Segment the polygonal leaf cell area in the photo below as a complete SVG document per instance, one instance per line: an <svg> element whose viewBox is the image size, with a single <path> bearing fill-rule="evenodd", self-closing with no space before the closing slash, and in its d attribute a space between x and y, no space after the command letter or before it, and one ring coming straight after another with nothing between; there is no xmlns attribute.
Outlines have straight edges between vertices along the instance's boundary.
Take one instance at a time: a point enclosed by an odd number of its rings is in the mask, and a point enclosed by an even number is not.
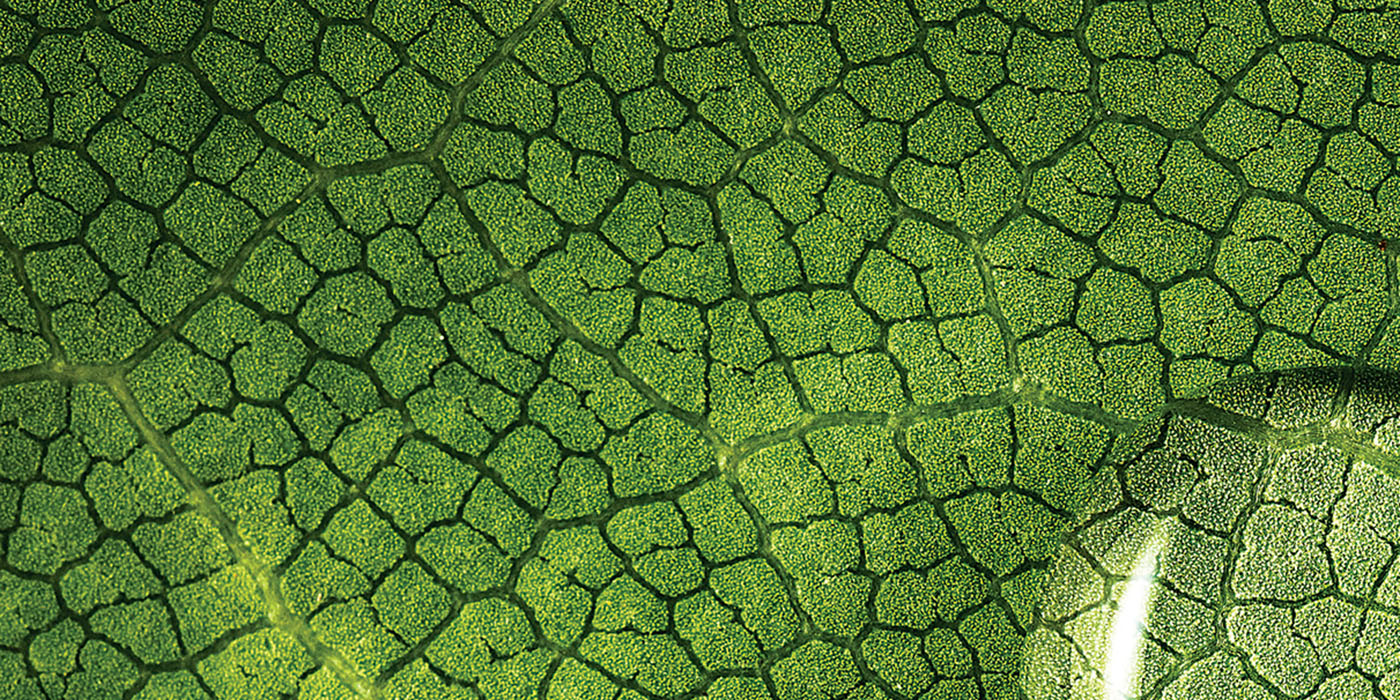
<svg viewBox="0 0 1400 700"><path fill-rule="evenodd" d="M1180 404L1142 426L1097 485L1089 507L1050 568L1028 639L1021 680L1028 698L1096 696L1163 698L1227 691L1238 696L1383 698L1390 671L1384 660L1390 635L1392 574L1387 562L1392 545L1398 482L1394 433L1397 381L1393 375L1330 370L1262 374L1222 386L1201 400Z"/></svg>
<svg viewBox="0 0 1400 700"><path fill-rule="evenodd" d="M1392 390L1380 372L1400 370L1396 239L1400 228L1400 8L1380 0L214 0L51 0L0 2L0 699L991 700L1098 697L1388 699L1400 636L1392 570ZM1112 636L1135 604L1145 625L1129 653Z"/></svg>

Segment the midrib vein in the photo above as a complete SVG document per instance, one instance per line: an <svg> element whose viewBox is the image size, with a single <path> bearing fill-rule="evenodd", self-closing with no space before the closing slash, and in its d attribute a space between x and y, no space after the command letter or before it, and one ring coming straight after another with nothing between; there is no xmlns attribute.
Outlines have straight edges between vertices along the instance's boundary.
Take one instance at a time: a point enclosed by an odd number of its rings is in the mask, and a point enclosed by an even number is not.
<svg viewBox="0 0 1400 700"><path fill-rule="evenodd" d="M188 499L193 508L214 525L238 564L244 568L255 582L264 604L265 615L274 626L295 639L305 648L315 662L328 669L360 698L374 700L383 697L379 688L339 651L322 641L307 621L291 610L282 592L281 580L267 563L253 551L238 533L237 526L216 502L202 483L173 449L167 436L153 424L143 411L122 373L112 372L98 380L109 390L129 421L137 430L142 440L164 468L177 478L188 494Z"/></svg>

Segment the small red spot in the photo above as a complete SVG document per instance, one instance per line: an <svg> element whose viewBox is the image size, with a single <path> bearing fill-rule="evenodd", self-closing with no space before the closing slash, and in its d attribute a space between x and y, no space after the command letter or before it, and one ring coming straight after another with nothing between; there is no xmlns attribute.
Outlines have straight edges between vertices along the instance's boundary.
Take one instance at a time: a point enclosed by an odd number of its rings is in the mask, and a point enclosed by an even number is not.
<svg viewBox="0 0 1400 700"><path fill-rule="evenodd" d="M1378 244L1380 250L1385 251L1387 244L1387 240L1381 239Z"/></svg>

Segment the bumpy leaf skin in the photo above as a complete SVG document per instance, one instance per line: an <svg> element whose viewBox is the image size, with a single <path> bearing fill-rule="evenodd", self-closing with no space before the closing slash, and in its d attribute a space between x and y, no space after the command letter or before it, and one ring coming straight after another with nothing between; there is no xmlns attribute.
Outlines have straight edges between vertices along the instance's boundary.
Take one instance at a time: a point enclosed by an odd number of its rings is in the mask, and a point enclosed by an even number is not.
<svg viewBox="0 0 1400 700"><path fill-rule="evenodd" d="M1382 3L859 0L307 0L136 0L95 8L79 2L16 3L0 15L0 485L0 667L0 697L309 698L928 700L1016 697L1028 632L1056 627L1041 582L1081 573L1055 552L1076 522L1108 523L1109 482L1148 507L1177 476L1135 468L1162 446L1132 429L1196 398L1283 434L1316 424L1321 384L1268 373L1298 366L1400 367L1392 238L1400 236L1400 13ZM1372 516L1316 494L1363 471L1308 452L1250 495L1248 519L1230 519L1241 490L1208 474L1184 517L1200 552L1219 554L1218 534L1238 528L1238 611L1215 616L1232 658L1198 654L1195 611L1214 589L1175 570L1176 619L1153 638L1197 663L1165 697L1261 681L1281 697L1352 697L1388 687L1386 601L1361 614L1318 599L1316 570L1281 572L1266 553L1286 539L1335 547L1336 588L1356 600L1389 592L1346 559L1381 549L1357 526ZM1132 534L1077 535L1107 571ZM1387 412L1376 407L1357 428L1388 451ZM1054 628L1079 642L1088 621Z"/></svg>

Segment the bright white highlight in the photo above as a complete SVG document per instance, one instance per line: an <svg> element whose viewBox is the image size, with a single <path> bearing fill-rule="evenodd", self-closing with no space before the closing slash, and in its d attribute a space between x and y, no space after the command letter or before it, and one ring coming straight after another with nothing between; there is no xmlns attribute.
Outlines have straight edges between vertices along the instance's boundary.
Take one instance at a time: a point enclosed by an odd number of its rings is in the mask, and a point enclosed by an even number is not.
<svg viewBox="0 0 1400 700"><path fill-rule="evenodd" d="M1153 596L1158 556L1165 543L1165 520L1155 524L1150 540L1140 555L1129 578L1125 583L1113 618L1104 672L1104 700L1128 700L1138 673L1143 628L1146 622Z"/></svg>

